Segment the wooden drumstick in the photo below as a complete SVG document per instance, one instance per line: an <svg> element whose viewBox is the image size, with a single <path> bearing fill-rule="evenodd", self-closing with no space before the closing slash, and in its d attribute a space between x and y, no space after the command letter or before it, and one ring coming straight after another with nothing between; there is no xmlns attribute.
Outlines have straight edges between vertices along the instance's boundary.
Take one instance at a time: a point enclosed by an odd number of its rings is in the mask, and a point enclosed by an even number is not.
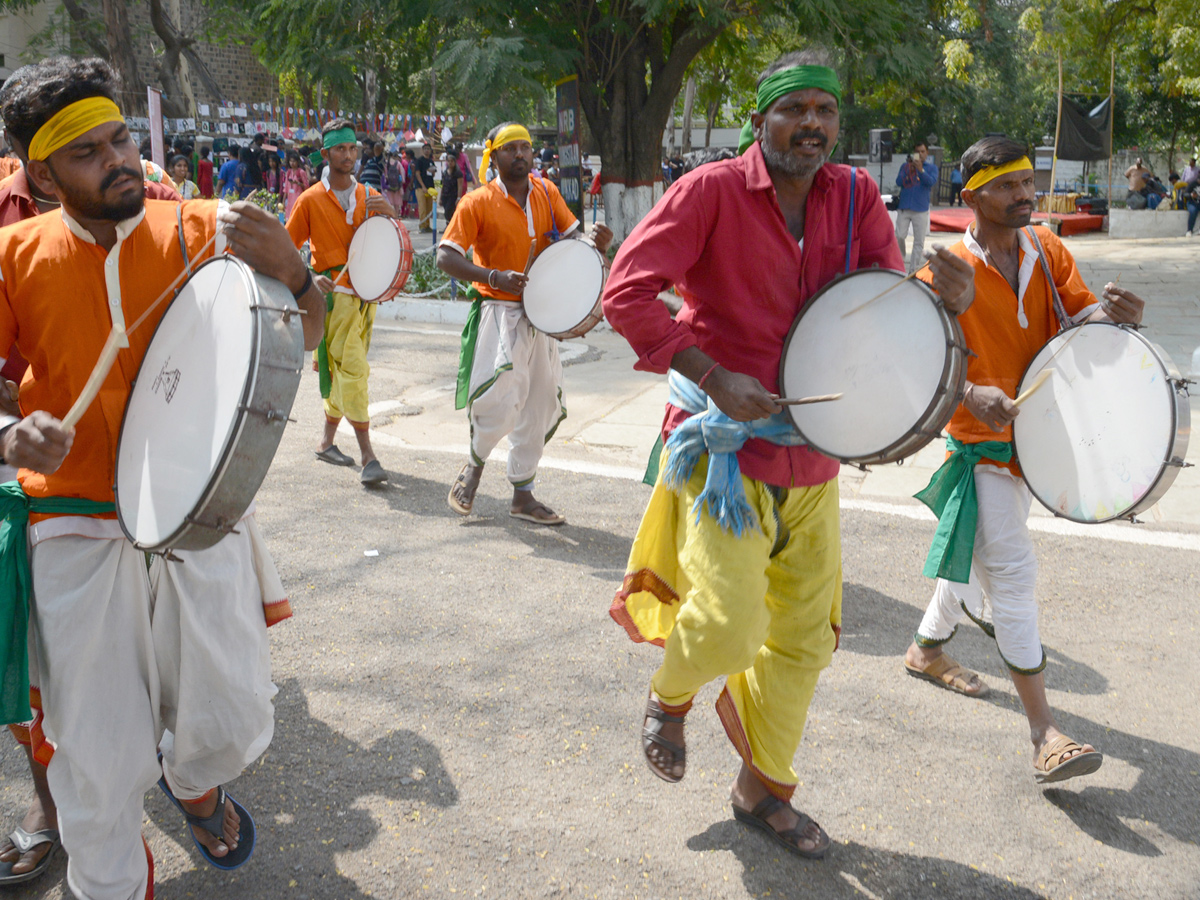
<svg viewBox="0 0 1200 900"><path fill-rule="evenodd" d="M1045 368L1039 372L1035 378L1033 383L1013 401L1015 406L1019 406L1025 402L1032 394L1038 390L1055 370L1051 368Z"/></svg>
<svg viewBox="0 0 1200 900"><path fill-rule="evenodd" d="M96 397L103 383L114 365L119 350L130 346L125 328L115 323L105 343L99 358L86 383L83 390L62 421L63 428L73 428Z"/></svg>
<svg viewBox="0 0 1200 900"><path fill-rule="evenodd" d="M530 246L529 254L527 259L527 263L524 270L524 274L528 274L537 255L536 249L537 245L535 240Z"/></svg>
<svg viewBox="0 0 1200 900"><path fill-rule="evenodd" d="M800 398L778 398L774 402L782 406L802 405L834 401L841 399L844 393L840 392L838 393L823 395L816 395Z"/></svg>
<svg viewBox="0 0 1200 900"><path fill-rule="evenodd" d="M902 284L910 280L916 276L917 272L914 271L870 299L846 312L841 315L842 319L860 311L878 300Z"/></svg>

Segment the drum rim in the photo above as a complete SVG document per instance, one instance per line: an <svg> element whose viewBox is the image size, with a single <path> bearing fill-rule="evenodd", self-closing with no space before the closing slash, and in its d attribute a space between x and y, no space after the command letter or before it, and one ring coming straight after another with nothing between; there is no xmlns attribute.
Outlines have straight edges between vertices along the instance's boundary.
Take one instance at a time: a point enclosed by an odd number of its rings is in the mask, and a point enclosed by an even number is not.
<svg viewBox="0 0 1200 900"><path fill-rule="evenodd" d="M553 242L537 255L530 265L529 272L531 276L539 260L554 247L570 241L588 246L600 263L601 278L597 297L590 310L569 329L553 332L543 329L536 325L530 317L522 294L521 305L523 312L535 329L552 338L563 340L581 337L604 320L602 302L609 272L604 255L590 238L583 236L578 237L566 236L557 241ZM576 333L589 319L594 321L581 333Z"/></svg>
<svg viewBox="0 0 1200 900"><path fill-rule="evenodd" d="M231 461L230 449L237 443L248 415L247 408L256 384L260 349L259 320L255 310L251 309L250 365L244 380L233 427L222 449L220 461L211 474L192 509L202 509L212 497ZM196 525L186 520L165 539L153 544L140 543L127 527L122 516L117 474L129 407L145 361L144 356L128 394L123 412L116 450L113 490L118 523L129 541L138 549L147 552L169 552L173 543ZM159 320L147 345L147 352L183 289L201 269L218 262L232 263L252 287L255 294L259 293L255 271L244 261L231 254L219 254L193 267L190 276L178 287Z"/></svg>
<svg viewBox="0 0 1200 900"><path fill-rule="evenodd" d="M1158 473L1141 498L1124 512L1101 519L1081 519L1060 511L1045 501L1032 486L1020 461L1017 443L1016 420L1013 424L1013 459L1017 464L1022 480L1034 498L1057 517L1084 525L1101 524L1121 519L1130 519L1161 499L1154 494L1170 466L1170 459L1161 461ZM1035 360L1049 344L1066 334L1090 326L1098 326L1118 328L1140 340L1150 351L1164 378L1164 383L1169 385L1177 380L1167 368L1164 362L1165 353L1141 333L1136 326L1113 322L1089 322L1085 321L1059 331L1040 347L1026 366L1018 382L1018 397ZM1168 453L1175 448L1179 429L1179 407L1172 389L1170 402L1171 426L1169 433L1172 437L1168 442Z"/></svg>
<svg viewBox="0 0 1200 900"><path fill-rule="evenodd" d="M804 317L822 295L840 283L865 273L890 273L897 276L897 285L907 277L897 270L875 266L840 274L824 285L806 301L790 327L782 345L778 369L778 383L781 390L784 385L784 369L790 342ZM809 448L829 458L848 465L877 465L889 462L888 455L903 446L918 432L912 429L882 449L867 456L857 457L840 456L826 451L808 439L800 428L793 411L796 407L789 407L788 411L790 420ZM947 309L939 296L924 282L914 278L909 282L925 293L939 313L948 346L962 348L965 344L957 317ZM943 396L952 390L959 396L966 379L967 366L964 359L958 384L936 393L919 418L923 423L942 401ZM945 383L953 367L953 353L946 353L939 385ZM912 451L915 453L939 435L932 435ZM949 420L961 402L961 398L951 406ZM946 423L942 423L939 433L944 429Z"/></svg>
<svg viewBox="0 0 1200 900"><path fill-rule="evenodd" d="M373 298L365 298L358 294L353 282L352 274L347 273L347 278L350 282L350 286L361 301L367 303L380 303L387 302L398 296L411 273L412 265L412 258L415 253L412 246L411 238L401 220L385 215L368 215L355 231L355 236L367 223L377 219L385 220L392 226L395 233L402 235L401 246L401 263L406 249L409 255L409 267L405 270L398 268L393 275L386 288ZM353 237L349 249L353 250Z"/></svg>

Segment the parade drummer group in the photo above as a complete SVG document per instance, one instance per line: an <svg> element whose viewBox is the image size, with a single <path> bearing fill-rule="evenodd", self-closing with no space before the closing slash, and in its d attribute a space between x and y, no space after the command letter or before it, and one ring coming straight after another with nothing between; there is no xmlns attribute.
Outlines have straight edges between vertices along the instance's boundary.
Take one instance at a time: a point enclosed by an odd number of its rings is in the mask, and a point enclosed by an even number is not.
<svg viewBox="0 0 1200 900"><path fill-rule="evenodd" d="M353 178L357 141L347 122L333 121L323 130L327 175L300 197L285 228L252 205L146 199L137 150L116 105L115 76L102 61L58 58L18 70L0 93L0 108L38 205L0 233L0 342L30 361L14 412L0 431L0 453L21 477L0 491L7 628L0 713L23 726L35 777L43 764L48 784L0 854L0 882L38 875L60 840L69 853L68 885L85 900L133 900L153 896L153 860L141 834L143 793L157 782L182 812L203 857L222 869L241 865L254 847L254 821L223 788L266 749L274 729L266 627L290 614L285 593L253 518L210 550L185 554L185 565L147 559L122 536L113 506L114 449L124 404L161 308L134 334L96 400L73 430L61 424L112 327L139 318L187 266L209 255L211 239L287 286L305 311L305 346L315 350L326 420L316 456L338 466L354 463L333 442L342 417L354 427L367 484L386 479L369 439L367 364L374 310L340 285L351 237L368 214L396 215L388 201ZM905 267L877 187L866 172L828 163L840 128L841 84L822 53L785 54L763 73L741 155L699 168L678 180L617 251L604 299L605 315L637 352L636 368L670 375L661 466L610 614L632 639L662 646L662 663L650 679L641 734L646 762L663 781L678 782L687 774L686 720L698 689L724 675L716 710L742 765L730 789L734 816L797 855L819 859L832 843L815 819L791 806L799 782L794 760L816 684L838 646L843 611L837 463L802 444L777 401L779 360L787 332L804 304L844 270ZM1036 779L1049 782L1093 772L1102 755L1059 731L1046 700L1035 594L1036 559L1025 523L1031 498L1010 455L1016 381L1035 352L1064 324L1090 321L1139 322L1144 302L1110 283L1099 300L1083 285L1069 252L1048 229L1027 228L1034 204L1033 169L1022 144L985 137L963 154L964 199L976 217L962 242L932 254L920 275L958 318L971 349L966 394L949 425L949 458L922 497L943 515L926 570L937 586L903 663L910 674L973 697L987 688L943 649L965 615L991 631L1029 719ZM473 284L474 304L460 363L459 406L468 406L471 457L451 486L448 504L469 516L490 451L508 436L512 516L545 526L565 518L532 496L541 450L566 412L557 344L531 327L519 304L531 251L582 232L554 186L533 173L531 135L517 123L501 123L488 135L487 154L499 177L463 198L437 253L443 270ZM674 317L658 296L671 286L684 301ZM292 248L311 245L314 273ZM601 226L593 237L603 251L613 236Z"/></svg>

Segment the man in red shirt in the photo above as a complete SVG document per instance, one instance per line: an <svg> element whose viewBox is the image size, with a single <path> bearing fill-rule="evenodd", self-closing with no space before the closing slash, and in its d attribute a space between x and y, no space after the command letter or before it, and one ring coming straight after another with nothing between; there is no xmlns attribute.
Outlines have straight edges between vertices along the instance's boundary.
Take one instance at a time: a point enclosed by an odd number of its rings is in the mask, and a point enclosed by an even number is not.
<svg viewBox="0 0 1200 900"><path fill-rule="evenodd" d="M675 783L685 775L684 718L697 691L714 677L729 676L716 708L743 764L730 793L735 815L801 857L820 858L831 842L818 824L789 805L799 779L792 764L820 670L830 663L840 630L841 578L836 462L802 445L777 402L779 362L788 331L806 301L847 266L851 269L881 266L902 272L903 264L878 188L865 171L857 170L855 220L848 222L851 169L826 163L839 131L840 84L822 54L808 51L779 58L759 80L752 144L741 157L704 166L681 178L631 234L617 254L604 299L605 316L639 353L636 368L670 374L671 397L662 431L668 442L659 476L610 614L635 639L664 647L664 661L652 679L642 736L645 756L656 776ZM969 267L943 253L934 262L935 284L948 308L961 312L973 299ZM657 294L673 283L684 307L673 321ZM675 432L692 439L689 447L670 439Z"/></svg>

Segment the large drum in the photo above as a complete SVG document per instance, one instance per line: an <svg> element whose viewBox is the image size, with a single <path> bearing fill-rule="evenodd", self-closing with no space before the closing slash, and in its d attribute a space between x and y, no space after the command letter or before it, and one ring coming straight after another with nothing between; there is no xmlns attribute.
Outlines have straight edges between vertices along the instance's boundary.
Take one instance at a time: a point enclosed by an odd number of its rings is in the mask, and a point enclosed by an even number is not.
<svg viewBox="0 0 1200 900"><path fill-rule="evenodd" d="M392 300L401 292L411 271L413 256L411 239L402 221L385 216L370 216L355 231L348 253L347 276L351 287L356 295L365 302L376 303Z"/></svg>
<svg viewBox="0 0 1200 900"><path fill-rule="evenodd" d="M829 283L808 301L789 333L781 359L780 390L787 398L842 393L838 401L788 407L799 432L814 449L843 462L861 465L893 462L911 455L939 435L961 400L966 378L967 353L960 325L932 290L917 280L904 281L903 276L891 270L870 269L853 272Z"/></svg>
<svg viewBox="0 0 1200 900"><path fill-rule="evenodd" d="M1023 392L1047 366L1054 371L1024 402L1013 424L1014 447L1023 475L1034 497L1055 514L1077 522L1092 523L1133 516L1156 503L1173 482L1185 459L1190 429L1190 406L1186 383L1167 354L1132 327L1091 322L1059 333L1040 350L1024 372L1018 392Z"/></svg>
<svg viewBox="0 0 1200 900"><path fill-rule="evenodd" d="M601 301L607 276L603 255L589 239L564 239L551 244L536 257L529 270L527 283L522 296L524 311L533 326L551 337L562 339L581 337L603 320Z"/></svg>
<svg viewBox="0 0 1200 900"><path fill-rule="evenodd" d="M210 547L235 528L252 501L274 457L298 389L304 357L302 328L297 304L284 284L257 273L234 256L219 256L199 266L181 288L158 324L128 399L118 441L115 486L117 513L123 531L138 548L149 551L198 550Z"/></svg>

